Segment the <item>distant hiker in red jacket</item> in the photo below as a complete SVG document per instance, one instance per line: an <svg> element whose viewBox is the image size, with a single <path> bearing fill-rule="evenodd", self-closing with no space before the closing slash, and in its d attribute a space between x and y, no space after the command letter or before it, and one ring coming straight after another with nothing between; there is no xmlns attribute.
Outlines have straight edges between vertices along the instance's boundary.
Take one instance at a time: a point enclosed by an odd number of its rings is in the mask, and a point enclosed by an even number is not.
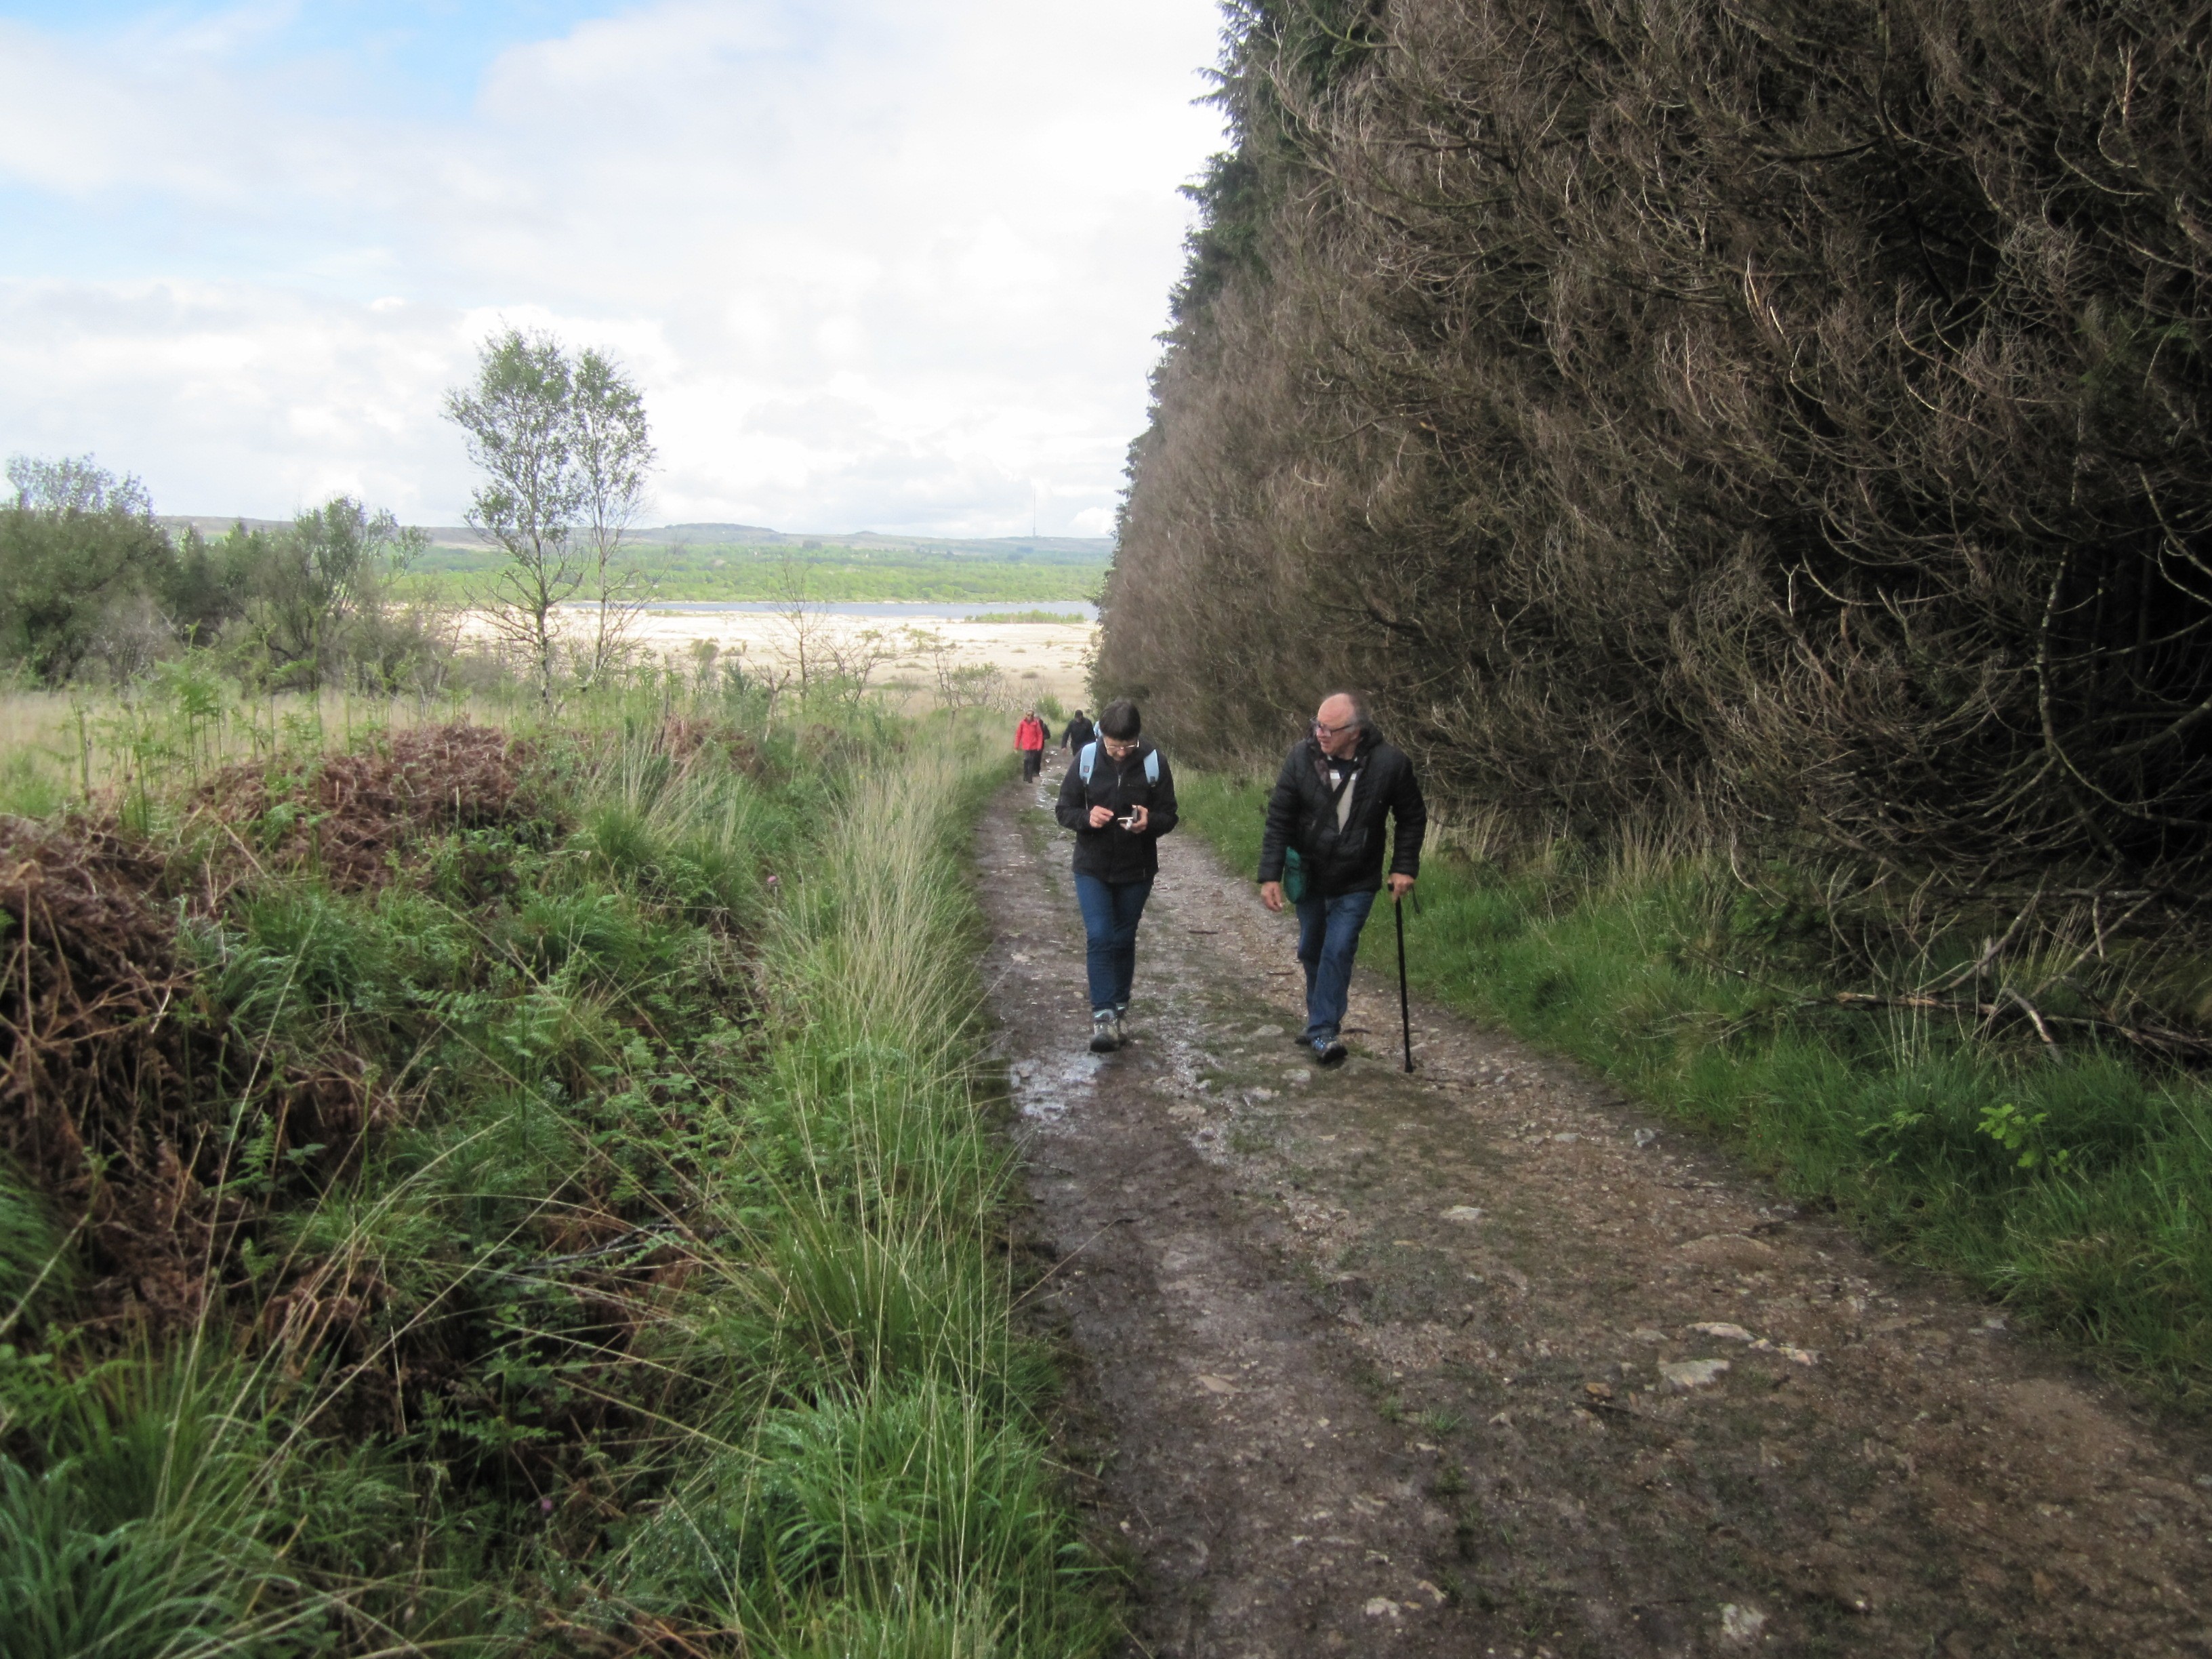
<svg viewBox="0 0 2212 1659"><path fill-rule="evenodd" d="M1040 775L1043 751L1050 736L1048 729L1035 708L1030 708L1018 726L1013 745L1023 756L1023 769L1025 781L1034 781Z"/></svg>

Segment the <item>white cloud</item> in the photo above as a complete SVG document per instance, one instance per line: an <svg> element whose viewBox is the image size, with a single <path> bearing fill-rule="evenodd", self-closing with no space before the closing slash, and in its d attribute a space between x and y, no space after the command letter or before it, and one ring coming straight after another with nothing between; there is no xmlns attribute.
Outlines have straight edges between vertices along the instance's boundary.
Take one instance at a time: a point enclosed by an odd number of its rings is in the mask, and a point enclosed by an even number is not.
<svg viewBox="0 0 2212 1659"><path fill-rule="evenodd" d="M927 9L858 0L830 5L672 2L600 18L495 58L465 118L398 119L328 64L269 64L267 17L249 9L224 25L259 41L249 66L218 37L140 68L0 23L0 174L42 206L40 224L86 227L49 270L19 246L0 276L0 449L84 450L144 474L165 509L276 513L342 486L427 519L455 515L468 488L457 435L436 417L439 393L468 372L475 339L501 316L617 349L646 388L665 463L659 505L666 518L1002 533L1026 529L1034 484L1047 532L1103 529L1142 402L1187 216L1175 189L1220 141L1212 111L1191 107L1216 32L1211 0L1125 0L1110 9L1036 0L954 0ZM112 233L137 217L190 228L180 256Z"/></svg>
<svg viewBox="0 0 2212 1659"><path fill-rule="evenodd" d="M18 283L0 287L0 423L7 449L50 454L95 450L107 465L145 475L163 509L276 516L343 489L422 518L466 494L465 470L435 414L441 391L469 360L468 319L458 313L406 306L363 305L250 285L149 282L101 284Z"/></svg>

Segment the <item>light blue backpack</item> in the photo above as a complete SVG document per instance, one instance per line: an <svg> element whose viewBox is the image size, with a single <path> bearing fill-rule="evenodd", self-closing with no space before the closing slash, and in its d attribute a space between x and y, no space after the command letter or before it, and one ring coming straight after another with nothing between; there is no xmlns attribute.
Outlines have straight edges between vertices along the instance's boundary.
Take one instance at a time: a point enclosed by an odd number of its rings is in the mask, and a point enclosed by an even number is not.
<svg viewBox="0 0 2212 1659"><path fill-rule="evenodd" d="M1091 780L1100 746L1099 742L1094 741L1083 747L1079 762L1080 777L1086 787ZM1145 757L1144 769L1148 784L1157 785L1159 780L1159 752L1156 748Z"/></svg>

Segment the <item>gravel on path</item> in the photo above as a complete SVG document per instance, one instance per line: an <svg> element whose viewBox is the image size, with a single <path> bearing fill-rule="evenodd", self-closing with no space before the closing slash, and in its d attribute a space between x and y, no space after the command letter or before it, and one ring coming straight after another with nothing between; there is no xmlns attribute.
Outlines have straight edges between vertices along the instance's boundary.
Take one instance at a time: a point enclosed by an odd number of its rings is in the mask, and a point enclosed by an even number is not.
<svg viewBox="0 0 2212 1659"><path fill-rule="evenodd" d="M1400 1071L1395 983L1355 985L1349 1066L1320 1072L1291 1042L1300 1017L1292 931L1190 835L1170 836L1142 933L1129 1048L1089 1055L1080 927L1048 778L1005 793L980 830L981 894L995 936L986 961L1038 1237L1049 1260L1028 1304L1073 1352L1070 1461L1094 1453L1096 1534L1131 1571L1131 1651L1174 1659L1275 1659L1334 1653L1544 1656L1726 1654L2212 1656L2212 1437L2090 1380L1950 1285L1900 1270L1567 1064L1416 1002L1414 1074Z"/></svg>

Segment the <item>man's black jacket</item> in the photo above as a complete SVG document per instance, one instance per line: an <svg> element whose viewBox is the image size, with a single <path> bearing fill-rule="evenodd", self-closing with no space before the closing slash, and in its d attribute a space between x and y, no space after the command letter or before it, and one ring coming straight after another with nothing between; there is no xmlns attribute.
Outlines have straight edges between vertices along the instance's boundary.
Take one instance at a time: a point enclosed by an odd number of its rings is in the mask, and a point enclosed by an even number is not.
<svg viewBox="0 0 2212 1659"><path fill-rule="evenodd" d="M1178 817L1172 776L1164 756L1159 759L1158 783L1147 781L1145 757L1155 751L1152 744L1140 741L1126 759L1117 764L1099 742L1092 775L1087 786L1080 775L1081 750L1072 758L1062 781L1055 808L1058 822L1076 833L1073 871L1114 884L1150 879L1158 872L1157 838L1174 830ZM1097 830L1089 827L1090 807L1101 805L1113 809L1116 819L1128 816L1131 807L1140 804L1149 809L1148 829L1133 834L1115 823Z"/></svg>
<svg viewBox="0 0 2212 1659"><path fill-rule="evenodd" d="M1385 812L1395 821L1389 872L1417 877L1426 821L1425 807L1407 757L1370 731L1351 757L1332 762L1311 735L1294 745L1286 757L1269 799L1258 873L1261 884L1281 880L1286 848L1296 847L1306 872L1308 894L1317 898L1380 889L1383 877ZM1354 771L1351 812L1340 832L1328 776L1331 766Z"/></svg>
<svg viewBox="0 0 2212 1659"><path fill-rule="evenodd" d="M1094 739L1096 733L1094 724L1087 718L1079 714L1072 718L1065 731L1064 741L1072 756L1079 753L1083 746Z"/></svg>

